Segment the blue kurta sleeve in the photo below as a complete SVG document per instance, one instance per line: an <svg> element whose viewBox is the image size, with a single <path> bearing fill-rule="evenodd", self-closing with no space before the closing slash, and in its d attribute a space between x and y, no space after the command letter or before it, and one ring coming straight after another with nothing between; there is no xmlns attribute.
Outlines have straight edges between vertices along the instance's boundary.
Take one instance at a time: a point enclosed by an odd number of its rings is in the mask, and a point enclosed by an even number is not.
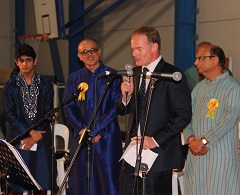
<svg viewBox="0 0 240 195"><path fill-rule="evenodd" d="M78 105L82 103L78 101L76 97L74 100L73 100L64 107L64 114L68 121L74 129L79 131L85 128L86 128L87 124L83 117L79 106ZM64 101L67 101L72 98L74 94L76 94L78 89L77 88L76 76L75 75L71 75L68 80L67 83L64 93Z"/></svg>
<svg viewBox="0 0 240 195"><path fill-rule="evenodd" d="M104 131L103 131L110 124L115 120L118 114L117 115L117 111L116 107L117 101L121 94L120 86L121 80L118 78L113 78L113 81L111 85L110 85L105 97L104 98L101 107L105 109L99 109L99 114L97 114L96 121L95 120L93 131L95 131L91 133L91 135L95 135L104 133ZM102 88L101 92L102 90L103 92L103 86L106 86L105 81L100 81L100 85L98 82L98 87L96 88Z"/></svg>
<svg viewBox="0 0 240 195"><path fill-rule="evenodd" d="M7 133L10 134L9 137L13 138L22 133L28 128L28 124L22 122L21 118L19 118L18 114L18 110L20 110L16 107L20 104L16 105L16 102L22 101L19 99L20 95L19 96L20 92L18 87L16 87L16 84L10 80L4 85L3 92L3 96L5 108L6 120L8 121L7 123L7 127L10 122L11 126L16 130L9 132L8 130Z"/></svg>

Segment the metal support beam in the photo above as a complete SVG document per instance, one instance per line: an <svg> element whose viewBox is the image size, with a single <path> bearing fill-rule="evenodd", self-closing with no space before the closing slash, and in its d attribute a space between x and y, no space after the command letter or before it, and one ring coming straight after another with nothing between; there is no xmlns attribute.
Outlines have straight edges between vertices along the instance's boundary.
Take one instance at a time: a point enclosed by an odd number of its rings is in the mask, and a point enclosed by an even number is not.
<svg viewBox="0 0 240 195"><path fill-rule="evenodd" d="M57 82L59 82L64 83L64 79L61 63L58 49L56 40L52 39L54 40L48 40L51 53L52 60L54 71L56 78Z"/></svg>
<svg viewBox="0 0 240 195"><path fill-rule="evenodd" d="M15 43L19 43L19 39L17 38L21 35L24 35L25 33L25 0L15 0Z"/></svg>
<svg viewBox="0 0 240 195"><path fill-rule="evenodd" d="M175 3L175 21L174 54L174 64L184 71L193 65L195 57L195 45L196 39L195 41L196 33L196 1L198 0L192 0L187 2L184 0L176 0Z"/></svg>
<svg viewBox="0 0 240 195"><path fill-rule="evenodd" d="M69 39L69 74L70 74L75 71L79 70L82 66L82 64L80 60L78 59L77 54L77 48L79 43L83 38L84 36L82 31L79 35L71 39ZM70 21L74 19L75 19L76 16L84 10L84 1L74 0L70 0L69 3L69 19ZM83 18L82 18L69 27L69 34L70 34L78 29L79 29L79 27L83 25Z"/></svg>
<svg viewBox="0 0 240 195"><path fill-rule="evenodd" d="M56 2L56 10L57 14L58 28L59 38L62 39L66 39L66 31L65 26L64 15L64 11L63 4L62 0L58 0L54 1Z"/></svg>
<svg viewBox="0 0 240 195"><path fill-rule="evenodd" d="M108 13L117 7L125 1L127 0L117 0L116 2L112 4L107 8L99 14L86 23L76 30L70 33L69 32L69 37L67 38L71 39L73 38L83 31L88 27L99 20L100 19Z"/></svg>
<svg viewBox="0 0 240 195"><path fill-rule="evenodd" d="M65 24L65 28L67 28L72 25L80 19L83 19L81 18L92 10L98 5L105 0L96 0L95 2L90 5L90 6L86 8L82 11L74 18L67 23Z"/></svg>

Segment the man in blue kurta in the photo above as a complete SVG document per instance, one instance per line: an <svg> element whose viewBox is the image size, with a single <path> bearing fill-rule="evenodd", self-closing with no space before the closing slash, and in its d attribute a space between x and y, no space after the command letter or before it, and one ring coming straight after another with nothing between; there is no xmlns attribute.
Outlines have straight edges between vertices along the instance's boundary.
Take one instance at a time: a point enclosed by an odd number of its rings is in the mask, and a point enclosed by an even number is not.
<svg viewBox="0 0 240 195"><path fill-rule="evenodd" d="M186 195L240 195L240 158L238 146L238 121L240 117L240 85L238 81L229 75L228 71L223 71L223 67L225 63L225 56L223 50L217 46L200 43L197 48L195 65L199 73L203 74L205 78L194 87L192 94L192 104L193 112L192 121L184 131L184 136L189 145L190 152L188 155L185 168L184 179L184 187Z"/></svg>
<svg viewBox="0 0 240 195"><path fill-rule="evenodd" d="M20 72L15 75L4 85L3 92L4 104L5 108L6 124L6 140L9 142L24 132L47 114L53 107L53 96L54 94L51 82L43 76L41 76L34 71L37 63L36 53L32 47L26 43L17 47L15 54L15 60L16 64L19 68ZM51 183L52 179L51 158L51 136L50 121L46 120L41 124L31 131L29 135L20 140L14 145L19 152L34 178L35 178L45 192L41 194L47 194L46 190L50 190L52 186ZM15 192L21 192L27 190L17 186L12 186L10 191ZM38 148L34 150L31 149L34 144ZM35 194L39 192L34 192ZM56 186L55 182L54 186Z"/></svg>
<svg viewBox="0 0 240 195"><path fill-rule="evenodd" d="M93 138L92 141L89 160L90 164L89 170L87 170L88 155L87 150L88 143L82 143L76 159L71 169L69 176L69 195L85 195L90 185L90 195L118 195L118 183L121 164L118 162L122 153L122 142L120 130L117 117L116 103L121 93L120 88L121 78L113 78L113 82L111 83L92 123L90 127L90 136ZM71 98L73 94L77 92L78 88L83 89L82 94L80 91L79 98L75 99L65 106L64 110L66 118L74 130L70 152L70 158L71 160L76 151L80 137L85 128L88 127L90 122L109 79L108 77L101 74L105 71L111 71L114 70L104 65L99 59L101 51L96 42L89 39L85 39L78 44L78 58L84 63L85 67L71 74L68 79L64 94L64 102ZM90 176L90 181L89 183L86 176ZM90 175L87 175L87 171L89 171Z"/></svg>

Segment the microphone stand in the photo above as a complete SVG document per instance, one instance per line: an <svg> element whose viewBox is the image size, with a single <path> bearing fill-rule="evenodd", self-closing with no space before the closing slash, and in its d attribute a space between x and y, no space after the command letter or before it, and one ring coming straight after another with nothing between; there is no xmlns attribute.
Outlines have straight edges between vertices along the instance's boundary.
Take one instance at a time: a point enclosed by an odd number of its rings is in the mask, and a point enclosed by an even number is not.
<svg viewBox="0 0 240 195"><path fill-rule="evenodd" d="M49 120L51 121L50 125L51 129L51 166L52 179L51 177L51 195L55 194L54 193L54 155L55 151L54 146L54 131L55 117L55 113L59 111L59 109L70 102L77 97L82 90L80 88L75 95L74 93L73 96L68 100L59 105L58 107L53 109L50 111L42 118L34 124L21 134L9 142L10 144L15 145L22 139L27 136L32 129L34 129L43 123L44 121Z"/></svg>
<svg viewBox="0 0 240 195"><path fill-rule="evenodd" d="M81 90L78 90L76 94L72 94L74 95L68 100L59 105L58 107L53 109L46 114L45 114L43 118L42 118L34 124L31 126L25 131L21 134L19 135L9 142L11 145L15 145L22 139L27 136L32 129L34 129L40 125L45 121L50 119L50 117L51 117L61 108L65 105L67 104L77 97L78 97L79 94Z"/></svg>
<svg viewBox="0 0 240 195"><path fill-rule="evenodd" d="M125 130L127 131L125 137L125 142L124 146L123 151L125 151L127 147L130 142L127 140L130 140L130 132L127 127L128 127L127 124L128 124L127 117L127 106L128 96L128 92L126 91L125 93L126 97L125 102L126 100L125 111L124 110L125 114L124 112L125 120ZM128 76L129 81L130 80L130 76ZM126 67L128 65L127 63Z"/></svg>
<svg viewBox="0 0 240 195"><path fill-rule="evenodd" d="M69 174L73 165L80 150L83 143L84 142L86 142L88 144L87 151L88 155L87 156L87 195L90 195L90 151L92 142L92 138L89 134L90 132L90 128L92 125L98 111L101 105L102 101L105 96L107 91L113 80L114 76L110 77L108 77L107 85L106 85L102 95L97 105L88 125L84 130L82 134L78 143L78 145L70 163L66 171L65 176L60 187L59 188L57 192L57 195L61 195L61 193L65 185Z"/></svg>
<svg viewBox="0 0 240 195"><path fill-rule="evenodd" d="M154 78L151 78L150 83L150 87L147 102L146 109L145 120L143 128L143 131L141 131L142 134L140 143L139 150L136 160L135 166L135 170L134 174L135 178L134 183L132 195L134 195L135 187L138 175L139 175L139 170L141 166L142 175L143 177L143 195L147 194L146 193L146 180L145 182L146 176L146 172L148 169L148 168L147 164L143 163L141 163L142 157L142 152L143 148L144 138L146 131L146 127L148 116L150 106L152 95L153 89L155 84L158 79Z"/></svg>

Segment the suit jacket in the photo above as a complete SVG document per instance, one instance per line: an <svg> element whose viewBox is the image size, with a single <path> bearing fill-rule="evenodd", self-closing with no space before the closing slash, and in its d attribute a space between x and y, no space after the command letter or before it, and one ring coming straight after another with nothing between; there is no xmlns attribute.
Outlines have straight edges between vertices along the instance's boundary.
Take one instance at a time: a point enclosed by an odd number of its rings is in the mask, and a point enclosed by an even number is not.
<svg viewBox="0 0 240 195"><path fill-rule="evenodd" d="M159 78L155 83L151 98L147 119L146 118L146 110L142 108L144 118L141 121L141 128L145 122L145 118L147 120L146 124L145 135L148 136L153 137L159 146L150 150L159 154L151 169L154 171L165 171L177 168L184 168L184 160L181 141L181 132L191 120L192 113L191 108L191 95L186 78L183 72L176 67L168 63L161 59L154 71L162 73L173 73L177 71L182 72L182 79L177 82L170 79L163 78ZM141 67L136 67L133 69L134 73L134 91L130 101L126 107L127 111L126 112L125 107L122 102L122 97L119 98L117 105L117 109L119 114L123 115L127 113L129 114L128 134L130 132L135 111L135 101L140 79L139 75L141 72ZM148 94L150 85L149 83L146 95L145 102L143 108L146 108ZM129 135L127 142L130 138Z"/></svg>

